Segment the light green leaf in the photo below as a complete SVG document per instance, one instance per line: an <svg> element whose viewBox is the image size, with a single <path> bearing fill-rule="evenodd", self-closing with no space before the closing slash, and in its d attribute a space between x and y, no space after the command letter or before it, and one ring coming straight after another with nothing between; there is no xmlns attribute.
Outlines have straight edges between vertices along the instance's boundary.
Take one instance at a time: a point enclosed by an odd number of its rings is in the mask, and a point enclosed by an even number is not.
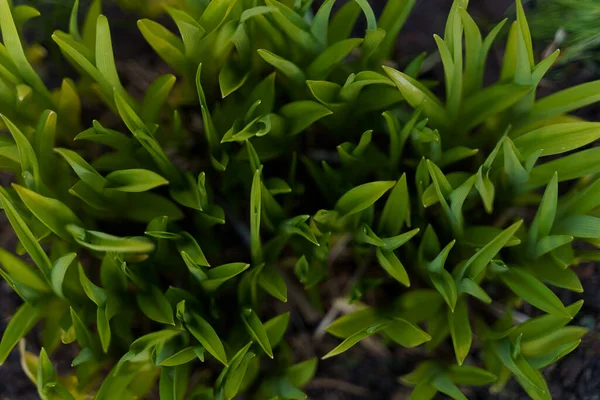
<svg viewBox="0 0 600 400"><path fill-rule="evenodd" d="M1 270L4 270L10 277L12 279L24 285L25 285L38 292L45 293L49 292L49 285L39 273L26 263L3 248L0 248L0 264Z"/></svg>
<svg viewBox="0 0 600 400"><path fill-rule="evenodd" d="M51 272L51 280L52 288L59 297L64 298L63 286L66 274L69 267L77 257L77 253L68 253L55 261L52 267Z"/></svg>
<svg viewBox="0 0 600 400"><path fill-rule="evenodd" d="M390 189L397 183L394 181L378 181L357 186L347 192L340 198L336 204L335 209L343 215L351 215L363 211L372 205Z"/></svg>
<svg viewBox="0 0 600 400"><path fill-rule="evenodd" d="M470 277L475 278L484 270L487 265L510 240L522 224L523 221L521 220L508 227L478 251L457 271L458 281L462 280L462 278L467 271Z"/></svg>
<svg viewBox="0 0 600 400"><path fill-rule="evenodd" d="M389 274L395 279L406 287L410 287L410 281L406 270L400 261L395 254L391 251L387 251L383 250L379 247L377 247L376 252L376 256L380 266Z"/></svg>
<svg viewBox="0 0 600 400"><path fill-rule="evenodd" d="M169 183L167 180L154 172L143 169L130 169L115 171L106 176L108 183L107 188L124 192L144 192Z"/></svg>
<svg viewBox="0 0 600 400"><path fill-rule="evenodd" d="M472 333L470 325L468 308L466 299L462 296L457 302L454 311L448 309L448 323L450 327L450 331L457 361L459 365L462 365L470 350L472 341Z"/></svg>
<svg viewBox="0 0 600 400"><path fill-rule="evenodd" d="M200 282L203 288L208 291L213 291L217 289L220 285L236 276L249 268L251 264L241 263L230 263L211 268L206 269L207 279Z"/></svg>
<svg viewBox="0 0 600 400"><path fill-rule="evenodd" d="M273 359L273 354L271 344L265 328L264 326L256 314L252 309L244 309L242 312L241 317L245 327L250 335L260 346L269 357Z"/></svg>
<svg viewBox="0 0 600 400"><path fill-rule="evenodd" d="M533 120L555 116L573 111L594 103L600 101L600 80L589 82L578 85L556 92L537 101L532 108L529 114L529 120Z"/></svg>
<svg viewBox="0 0 600 400"><path fill-rule="evenodd" d="M466 99L461 109L460 120L466 122L459 128L464 132L469 130L484 122L495 115L509 108L515 104L527 94L532 88L528 86L522 86L514 84L501 84L499 83L485 88Z"/></svg>
<svg viewBox="0 0 600 400"><path fill-rule="evenodd" d="M283 278L280 273L274 265L266 265L261 271L258 278L258 282L261 287L270 294L277 299L283 302L287 302L287 286Z"/></svg>
<svg viewBox="0 0 600 400"><path fill-rule="evenodd" d="M386 202L379 220L379 225L378 230L381 234L394 236L399 234L405 222L409 218L410 208L409 194L407 185L406 174L402 174L401 178L396 183Z"/></svg>
<svg viewBox="0 0 600 400"><path fill-rule="evenodd" d="M440 128L448 126L449 122L446 112L441 102L432 92L417 81L405 74L392 68L383 66L384 70L395 84L409 104L414 108L421 106L423 114L430 119L433 126Z"/></svg>
<svg viewBox="0 0 600 400"><path fill-rule="evenodd" d="M554 229L556 232L578 238L595 239L600 239L600 217L589 216L585 215L575 215L565 218L557 223Z"/></svg>
<svg viewBox="0 0 600 400"><path fill-rule="evenodd" d="M79 155L70 149L58 148L54 150L63 157L82 181L97 191L101 191L107 183L106 179L101 175Z"/></svg>
<svg viewBox="0 0 600 400"><path fill-rule="evenodd" d="M65 240L70 240L71 236L65 227L71 223L80 226L83 224L76 215L65 205L60 201L44 196L18 185L14 184L12 185L21 199L30 211L46 226L53 232Z"/></svg>
<svg viewBox="0 0 600 400"><path fill-rule="evenodd" d="M573 150L591 143L600 138L600 123L586 122L578 122L574 123L566 123L549 125L524 134L514 140L515 145L523 157L526 158L538 150L543 149L541 156L546 156L563 153Z"/></svg>
<svg viewBox="0 0 600 400"><path fill-rule="evenodd" d="M260 263L262 260L262 248L260 236L261 214L261 203L262 199L261 192L262 185L261 180L261 171L259 170L254 171L250 197L250 237L252 258L254 263Z"/></svg>
<svg viewBox="0 0 600 400"><path fill-rule="evenodd" d="M141 108L140 116L143 121L152 122L157 122L160 120L161 112L167 103L170 94L176 81L176 77L171 74L167 74L161 76L151 83L145 93Z"/></svg>
<svg viewBox="0 0 600 400"><path fill-rule="evenodd" d="M46 277L48 277L51 269L51 264L48 257L38 242L35 236L25 222L15 207L9 199L3 188L0 192L0 201L10 223L20 242L38 267Z"/></svg>
<svg viewBox="0 0 600 400"><path fill-rule="evenodd" d="M37 190L40 185L40 174L38 160L31 144L27 138L16 125L11 122L8 118L3 115L0 115L4 123L8 128L16 143L19 151L19 156L21 165L22 175L26 183L29 188Z"/></svg>
<svg viewBox="0 0 600 400"><path fill-rule="evenodd" d="M387 327L388 323L377 323L379 324L374 324L358 331L349 336L339 345L322 357L322 359L326 359L340 354L346 351L362 340L378 332Z"/></svg>
<svg viewBox="0 0 600 400"><path fill-rule="evenodd" d="M290 313L286 312L275 317L265 322L264 325L265 331L272 348L276 347L280 343L284 336L288 326L290 317Z"/></svg>
<svg viewBox="0 0 600 400"><path fill-rule="evenodd" d="M162 291L155 286L151 286L149 291L139 293L136 297L137 302L141 310L146 316L152 320L160 323L174 325L173 310L166 296L162 292Z"/></svg>
<svg viewBox="0 0 600 400"><path fill-rule="evenodd" d="M357 38L347 39L335 43L323 50L307 68L306 72L308 79L315 80L323 80L327 78L337 65L357 47L363 42L363 39Z"/></svg>
<svg viewBox="0 0 600 400"><path fill-rule="evenodd" d="M146 19L140 19L137 24L142 34L148 43L164 61L177 71L181 73L185 73L187 68L187 61L185 55L185 50L183 42L171 32L159 23Z"/></svg>
<svg viewBox="0 0 600 400"><path fill-rule="evenodd" d="M94 251L105 252L140 253L145 253L152 252L155 246L148 238L142 237L135 237L127 238L119 237L96 231L87 230L75 225L68 225L67 229L74 239L82 246Z"/></svg>
<svg viewBox="0 0 600 400"><path fill-rule="evenodd" d="M383 329L383 333L396 343L407 348L412 348L420 345L432 339L430 336L416 325L409 322L401 318L395 318L388 323L387 322Z"/></svg>
<svg viewBox="0 0 600 400"><path fill-rule="evenodd" d="M4 45L9 56L23 78L37 93L41 95L48 104L52 104L50 93L29 62L24 51L11 11L11 1L7 0L0 0L0 26Z"/></svg>
<svg viewBox="0 0 600 400"><path fill-rule="evenodd" d="M14 347L37 323L42 318L42 310L28 303L23 303L12 317L2 335L2 338L0 342L0 365L4 364L10 353Z"/></svg>
<svg viewBox="0 0 600 400"><path fill-rule="evenodd" d="M122 89L122 86L117 71L113 52L111 36L108 20L104 15L99 15L97 21L95 51L95 59L97 68L113 88Z"/></svg>
<svg viewBox="0 0 600 400"><path fill-rule="evenodd" d="M557 171L559 178L559 182L575 179L600 172L600 163L596 162L600 154L600 147L593 148L574 153L537 166L532 169L528 185L535 187L541 186L549 182Z"/></svg>
<svg viewBox="0 0 600 400"><path fill-rule="evenodd" d="M217 334L207 321L200 316L192 312L190 320L185 325L190 332L202 345L207 351L223 364L227 366L227 357L222 343Z"/></svg>
<svg viewBox="0 0 600 400"><path fill-rule="evenodd" d="M524 300L539 309L549 313L566 317L572 316L555 294L535 277L520 268L509 268L508 272L501 274L502 281L516 294Z"/></svg>
<svg viewBox="0 0 600 400"><path fill-rule="evenodd" d="M286 119L286 129L288 135L295 135L303 131L315 122L333 113L324 106L315 102L306 100L302 100L289 103L285 105L279 110L279 114Z"/></svg>

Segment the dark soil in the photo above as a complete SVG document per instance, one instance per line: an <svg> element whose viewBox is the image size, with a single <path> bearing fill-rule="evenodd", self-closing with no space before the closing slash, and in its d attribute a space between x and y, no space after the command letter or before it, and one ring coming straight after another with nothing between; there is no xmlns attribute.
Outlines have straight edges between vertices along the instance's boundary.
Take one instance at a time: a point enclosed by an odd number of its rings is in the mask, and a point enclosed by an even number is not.
<svg viewBox="0 0 600 400"><path fill-rule="evenodd" d="M397 378L413 369L415 365L427 356L420 350L408 350L397 347L375 351L362 345L358 345L338 357L320 362L316 378L306 389L311 400L399 400L408 398L410 391L398 383ZM596 265L590 264L577 268L585 290L583 295L564 292L559 294L566 305L582 298L586 301L575 323L591 330L577 350L544 371L554 399L575 400L600 400L600 287L600 277L596 272ZM159 62L134 27L136 16L124 14L113 7L106 11L111 21L118 65L131 92L140 91L156 76L166 71L163 63ZM397 44L398 55L397 60L401 65L424 50L431 52L436 48L432 33L442 33L452 0L419 0ZM292 325L288 339L298 359L321 356L340 342L327 335L318 340L312 337L320 319L299 312L292 298ZM21 370L18 351L14 351L0 371L0 400L38 399L36 389ZM469 9L487 32L492 25L503 18L512 0L472 0ZM545 82L540 92L549 92L593 79L597 72L583 65L574 64L560 71L553 72L559 81ZM486 388L464 391L470 399L520 400L528 398L515 382L510 382L501 394L490 394ZM0 331L4 331L7 322L21 302L3 280L0 284ZM4 215L0 213L0 246L14 250L15 239ZM53 77L72 73L66 64L52 64L46 72L51 86ZM328 301L341 294L349 277L344 277L332 287L324 289L329 295ZM61 369L69 364L72 357L68 349L52 357ZM31 351L39 351L37 335L34 331L26 341ZM598 107L591 107L579 113L589 119L598 119ZM490 62L490 78L497 74L501 51ZM442 78L438 67L429 71L433 78ZM382 9L382 0L374 0L374 9ZM0 174L0 183L6 186L9 178ZM40 25L36 35L47 33ZM548 43L542 43L537 49L543 49Z"/></svg>

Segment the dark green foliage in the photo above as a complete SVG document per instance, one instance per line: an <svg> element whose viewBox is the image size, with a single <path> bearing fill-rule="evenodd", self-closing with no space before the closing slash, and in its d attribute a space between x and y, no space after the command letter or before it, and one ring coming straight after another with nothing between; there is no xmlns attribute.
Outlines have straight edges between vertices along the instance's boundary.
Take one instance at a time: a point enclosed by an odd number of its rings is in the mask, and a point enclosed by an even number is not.
<svg viewBox="0 0 600 400"><path fill-rule="evenodd" d="M0 362L42 320L42 351L38 358L22 349L23 365L43 399L134 399L157 390L161 399L232 399L240 392L256 399L297 399L316 371L317 360L295 360L285 339L290 313L276 314L269 304L288 301L288 283L302 284L316 307L352 303L351 310L325 329L342 342L323 357L333 357L372 335L405 348L421 346L433 357L400 380L415 387L411 399L431 399L438 392L463 400L459 385L491 385L497 391L513 376L533 399L551 398L540 370L576 348L586 330L568 325L582 304L564 305L550 287L582 292L574 265L597 258L600 241L599 148L584 148L600 137L600 125L567 114L599 100L597 82L588 83L536 100L535 89L559 53L536 62L527 21L520 2L509 32L500 80L488 86L482 85L487 55L505 20L484 37L466 10L467 0L454 1L443 37L435 36L445 74L442 99L419 77L420 57L403 71L382 65L391 57L395 38L415 1L390 0L378 20L365 0L350 1L333 13L334 0L328 0L313 14L310 2L213 0L166 9L180 34L148 19L139 20L140 33L175 72L157 78L138 99L128 92L116 68L109 23L96 0L79 26L76 2L68 32L56 31L51 38L80 75L77 82L65 78L60 88L49 90L30 63L21 37L24 9L0 0L0 25L5 45L0 47L0 110L7 135L0 136L0 167L15 174L15 184L0 190L1 205L19 241L17 253L30 255L31 264L1 249L0 273L24 301L4 332L0 346ZM344 268L368 274L339 299L319 299L319 284L330 278L331 263L345 263ZM71 375L58 377L49 358L61 342L79 344ZM512 316L524 301L541 311L525 322ZM368 25L362 38L348 38L362 13ZM442 346L452 346L455 360L435 356ZM367 304L365 293L380 290L382 302ZM81 119L85 107L99 114L92 122Z"/></svg>

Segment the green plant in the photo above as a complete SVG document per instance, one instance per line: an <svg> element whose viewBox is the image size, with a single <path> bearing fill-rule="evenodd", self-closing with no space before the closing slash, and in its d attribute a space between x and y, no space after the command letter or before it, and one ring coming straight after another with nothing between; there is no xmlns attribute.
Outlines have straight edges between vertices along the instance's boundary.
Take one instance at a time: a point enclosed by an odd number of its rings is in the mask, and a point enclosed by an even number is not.
<svg viewBox="0 0 600 400"><path fill-rule="evenodd" d="M59 89L50 91L31 66L21 44L16 15L8 0L0 0L0 25L5 44L0 48L0 111L10 136L1 136L0 162L3 169L15 172L16 184L0 190L0 202L19 240L18 254L28 253L36 268L5 250L0 250L1 275L25 301L5 330L0 346L0 362L40 320L43 349L38 357L22 350L23 366L43 398L144 398L157 384L161 399L231 399L243 391L257 399L303 399L301 389L316 372L316 360L296 360L284 339L290 314L275 315L263 305L288 299L288 281L299 280L315 308L329 305L319 297L319 284L329 277L330 264L342 262L358 276L349 296L356 310L334 321L326 330L344 341L324 357L336 356L371 335L404 347L422 346L433 357L401 380L415 387L411 399L430 399L438 392L463 400L459 385L490 385L498 391L513 375L533 399L551 398L540 370L575 349L586 330L568 325L583 302L565 306L547 285L582 292L572 265L599 258L600 148L580 149L600 138L600 125L568 116L569 112L599 100L599 81L580 85L537 100L534 89L558 56L558 51L536 64L523 7L517 1L517 20L510 27L500 81L483 87L486 56L505 20L483 38L462 1L457 0L450 11L444 38L435 37L445 69L445 101L440 100L419 77L420 57L401 71L381 66L392 54L394 41L415 1L390 0L378 20L365 0L346 3L330 18L334 0L327 0L313 16L309 2L215 0L190 13L169 7L181 38L152 20L141 20L138 25L146 40L177 73L156 78L142 99L131 97L121 81L114 62L109 24L95 0L81 29L75 16L67 33L58 31L52 36L62 53L82 75L78 83L66 78ZM62 342L80 345L72 376L58 377L48 357ZM97 97L123 124L82 120L80 93L93 108ZM542 311L524 323L513 316L523 301ZM364 38L348 38L361 12L368 22ZM370 289L385 294L383 302L368 305L363 295ZM455 361L435 352L451 342ZM341 251L349 261L336 260ZM193 122L201 114L202 128Z"/></svg>
<svg viewBox="0 0 600 400"><path fill-rule="evenodd" d="M560 63L567 63L574 60L589 59L596 61L594 50L600 46L600 34L597 30L597 21L600 16L600 4L593 0L574 1L570 0L551 0L538 2L535 9L531 13L531 28L533 39L550 43L554 41L557 46L564 49L559 60Z"/></svg>

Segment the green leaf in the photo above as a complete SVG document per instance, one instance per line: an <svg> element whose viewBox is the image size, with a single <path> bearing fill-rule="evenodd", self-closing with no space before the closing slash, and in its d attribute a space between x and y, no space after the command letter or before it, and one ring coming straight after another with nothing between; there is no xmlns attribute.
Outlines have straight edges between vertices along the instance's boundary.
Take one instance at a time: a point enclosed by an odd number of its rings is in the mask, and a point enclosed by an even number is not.
<svg viewBox="0 0 600 400"><path fill-rule="evenodd" d="M115 64L110 30L107 18L103 15L99 15L97 21L96 33L95 54L96 66L100 72L110 84L114 88L122 89L122 88Z"/></svg>
<svg viewBox="0 0 600 400"><path fill-rule="evenodd" d="M537 240L545 237L549 235L553 225L556 213L558 200L558 176L556 173L548 184L529 231L529 239L533 246L537 241Z"/></svg>
<svg viewBox="0 0 600 400"><path fill-rule="evenodd" d="M261 287L270 294L274 297L280 301L287 302L287 286L283 278L280 273L274 265L266 265L261 271L259 275L258 282Z"/></svg>
<svg viewBox="0 0 600 400"><path fill-rule="evenodd" d="M196 21L196 19L186 12L172 7L166 7L167 11L176 24L181 35L184 45L187 57L194 57L198 54L202 39L205 33L205 29Z"/></svg>
<svg viewBox="0 0 600 400"><path fill-rule="evenodd" d="M471 96L465 100L461 110L460 120L466 122L460 127L461 131L465 132L484 122L495 115L509 108L515 104L527 94L532 87L513 84L501 84L499 83L485 88Z"/></svg>
<svg viewBox="0 0 600 400"><path fill-rule="evenodd" d="M567 317L571 316L569 312L564 306L558 297L548 288L532 275L519 268L509 268L509 271L500 276L503 282L516 294L524 300L535 307L548 313Z"/></svg>
<svg viewBox="0 0 600 400"><path fill-rule="evenodd" d="M52 267L51 272L51 282L53 290L59 297L64 298L63 286L67 271L70 266L77 257L77 253L69 253L64 255L55 261Z"/></svg>
<svg viewBox="0 0 600 400"><path fill-rule="evenodd" d="M260 346L269 357L273 359L273 354L270 341L264 326L256 314L252 309L244 309L241 316L245 327L252 338L257 341Z"/></svg>
<svg viewBox="0 0 600 400"><path fill-rule="evenodd" d="M170 182L154 172L143 169L129 169L127 170L123 170L115 171L107 175L106 179L108 182L107 188L124 192L142 192L150 190L159 186L166 185Z"/></svg>
<svg viewBox="0 0 600 400"><path fill-rule="evenodd" d="M386 202L379 220L379 225L378 230L381 234L394 236L399 234L406 220L408 220L410 212L410 202L406 176L404 173L395 185Z"/></svg>
<svg viewBox="0 0 600 400"><path fill-rule="evenodd" d="M529 120L535 120L567 113L600 101L600 80L589 82L578 85L556 92L537 101L532 108L529 114Z"/></svg>
<svg viewBox="0 0 600 400"><path fill-rule="evenodd" d="M67 229L75 240L82 246L94 251L105 252L138 253L148 253L153 251L155 247L153 243L148 238L142 237L138 237L124 238L111 235L101 232L86 230L78 226L68 224Z"/></svg>
<svg viewBox="0 0 600 400"><path fill-rule="evenodd" d="M31 144L27 138L16 125L13 124L8 118L3 115L0 115L3 121L8 128L17 145L21 165L22 175L26 183L29 188L37 190L40 185L40 174L38 160Z"/></svg>
<svg viewBox="0 0 600 400"><path fill-rule="evenodd" d="M207 279L200 282L203 288L208 291L213 291L217 289L220 285L229 280L248 269L250 266L250 264L242 263L229 263L231 264L226 264L216 267L206 269Z"/></svg>
<svg viewBox="0 0 600 400"><path fill-rule="evenodd" d="M510 240L522 224L522 220L510 226L500 233L492 240L474 254L462 267L457 270L457 274L454 275L462 278L467 271L470 277L475 278L481 274L487 265ZM458 279L459 282L462 279Z"/></svg>
<svg viewBox="0 0 600 400"><path fill-rule="evenodd" d="M187 68L187 61L185 55L185 50L183 41L159 23L146 19L140 19L137 23L139 29L148 43L161 58L174 69L181 73L185 73Z"/></svg>
<svg viewBox="0 0 600 400"><path fill-rule="evenodd" d="M571 321L573 316L577 314L583 305L583 300L578 301L566 307L569 316L565 316L561 314L547 314L534 318L528 320L518 325L511 333L511 337L515 338L522 335L522 341L528 341L538 339L563 327Z"/></svg>
<svg viewBox="0 0 600 400"><path fill-rule="evenodd" d="M276 347L280 343L284 336L287 329L290 317L290 313L286 312L275 317L265 322L264 325L265 331L272 348Z"/></svg>
<svg viewBox="0 0 600 400"><path fill-rule="evenodd" d="M302 85L306 80L305 74L298 66L291 62L267 50L263 49L258 49L257 51L261 58L274 67L282 74L291 81L298 85Z"/></svg>
<svg viewBox="0 0 600 400"><path fill-rule="evenodd" d="M0 266L10 277L12 279L22 284L27 286L36 291L43 293L49 292L49 285L39 273L22 260L1 247L0 250Z"/></svg>
<svg viewBox="0 0 600 400"><path fill-rule="evenodd" d="M175 325L173 314L173 310L166 296L162 292L162 291L155 286L151 286L150 290L138 294L136 297L137 302L142 312L149 318L154 321L165 324Z"/></svg>
<svg viewBox="0 0 600 400"><path fill-rule="evenodd" d="M448 376L456 385L480 386L484 386L494 382L497 378L495 375L481 368L463 364L464 365L450 365L448 369Z"/></svg>
<svg viewBox="0 0 600 400"><path fill-rule="evenodd" d="M360 341L378 332L387 327L388 323L377 323L379 324L374 324L358 331L349 336L339 345L322 357L322 359L326 359L340 354L348 350Z"/></svg>
<svg viewBox="0 0 600 400"><path fill-rule="evenodd" d="M334 15L329 24L328 33L328 43L334 43L347 38L350 34L361 12L361 9L356 2L350 1L341 6L340 8Z"/></svg>
<svg viewBox="0 0 600 400"><path fill-rule="evenodd" d="M54 150L65 159L80 179L96 191L101 191L107 183L107 180L101 175L79 155L75 152L71 150L62 148L58 148Z"/></svg>
<svg viewBox="0 0 600 400"><path fill-rule="evenodd" d="M223 369L215 384L217 388L217 397L219 398L232 399L236 397L244 380L249 363L255 356L255 354L248 351L253 342L250 342L236 353L230 362L228 366Z"/></svg>
<svg viewBox="0 0 600 400"><path fill-rule="evenodd" d="M132 342L129 348L133 354L137 354L141 353L145 350L167 342L176 336L180 335L183 332L175 329L163 329L165 330L156 331L142 336Z"/></svg>
<svg viewBox="0 0 600 400"><path fill-rule="evenodd" d="M141 108L140 116L143 121L152 122L156 122L160 120L161 112L167 103L170 94L176 81L176 77L171 74L167 74L161 76L151 83L146 91Z"/></svg>
<svg viewBox="0 0 600 400"><path fill-rule="evenodd" d="M465 293L469 294L478 299L486 304L491 304L492 300L488 294L471 278L464 278L460 283L459 289L460 293Z"/></svg>
<svg viewBox="0 0 600 400"><path fill-rule="evenodd" d="M83 225L79 219L68 207L58 200L43 196L19 185L13 184L14 189L30 211L46 226L53 232L65 240L70 240L71 236L65 227L70 224Z"/></svg>
<svg viewBox="0 0 600 400"><path fill-rule="evenodd" d="M532 169L528 185L535 187L543 185L550 181L557 171L559 178L559 182L575 179L588 175L600 172L600 165L596 161L600 155L600 148L595 147L590 149L571 154L537 166Z"/></svg>
<svg viewBox="0 0 600 400"><path fill-rule="evenodd" d="M329 325L326 329L327 332L339 338L347 338L353 334L365 329L372 325L376 325L385 321L374 309L367 308L342 316Z"/></svg>
<svg viewBox="0 0 600 400"><path fill-rule="evenodd" d="M554 229L556 232L578 238L596 239L600 239L600 217L589 216L585 215L575 215L566 218L558 222Z"/></svg>
<svg viewBox="0 0 600 400"><path fill-rule="evenodd" d="M396 343L407 348L412 348L420 345L432 339L431 336L422 330L416 325L409 322L401 318L393 318L383 329L383 333Z"/></svg>
<svg viewBox="0 0 600 400"><path fill-rule="evenodd" d="M343 215L351 215L363 211L372 205L390 189L397 183L394 181L378 181L360 185L347 192L340 198L336 204L335 209Z"/></svg>
<svg viewBox="0 0 600 400"><path fill-rule="evenodd" d="M315 357L293 365L287 368L284 373L285 377L289 379L292 384L297 387L302 387L309 383L312 379L317 371L318 359Z"/></svg>
<svg viewBox="0 0 600 400"><path fill-rule="evenodd" d="M382 245L384 251L393 251L403 245L415 236L421 229L417 228L412 230L396 236L382 239L383 247Z"/></svg>
<svg viewBox="0 0 600 400"><path fill-rule="evenodd" d="M380 60L386 59L391 56L395 43L395 41L399 33L407 19L416 1L417 0L410 0L406 1L402 0L391 0L386 3L377 23L378 27L386 32L386 35L376 51L377 59Z"/></svg>
<svg viewBox="0 0 600 400"><path fill-rule="evenodd" d="M23 303L10 320L2 335L2 338L0 342L0 365L4 364L7 358L14 347L38 322L42 316L42 310L28 303Z"/></svg>
<svg viewBox="0 0 600 400"><path fill-rule="evenodd" d="M400 91L408 103L414 108L421 106L423 114L429 118L434 127L445 127L449 125L448 115L439 99L430 91L420 83L407 75L392 68L383 66L385 71Z"/></svg>
<svg viewBox="0 0 600 400"><path fill-rule="evenodd" d="M400 261L395 254L391 251L387 251L383 250L379 247L377 247L376 252L376 256L380 266L389 274L395 279L406 287L410 287L410 281L406 270Z"/></svg>
<svg viewBox="0 0 600 400"><path fill-rule="evenodd" d="M78 264L79 280L88 298L94 302L98 307L104 307L106 302L106 294L104 290L93 283L89 279L86 275L81 264Z"/></svg>
<svg viewBox="0 0 600 400"><path fill-rule="evenodd" d="M351 39L346 39L335 43L323 50L307 68L306 71L307 78L313 80L322 80L327 79L336 66L357 47L363 42L363 39L357 38L353 38Z"/></svg>
<svg viewBox="0 0 600 400"><path fill-rule="evenodd" d="M286 129L288 135L295 135L303 131L315 122L333 113L329 109L322 105L313 101L303 100L289 103L285 105L279 110L279 114L286 119Z"/></svg>
<svg viewBox="0 0 600 400"><path fill-rule="evenodd" d="M521 345L521 353L526 357L538 356L552 351L560 347L565 344L579 341L588 331L586 328L574 326L568 326L559 329L546 335L536 339L524 342Z"/></svg>
<svg viewBox="0 0 600 400"><path fill-rule="evenodd" d="M570 215L574 214L579 215L588 213L600 205L600 180L597 180L567 199L564 204L559 205L558 214L559 216Z"/></svg>
<svg viewBox="0 0 600 400"><path fill-rule="evenodd" d="M6 191L0 189L0 200L9 221L20 242L38 267L45 276L48 277L51 269L51 264L48 257L38 242L35 236L25 222L7 196Z"/></svg>
<svg viewBox="0 0 600 400"><path fill-rule="evenodd" d="M175 366L179 365L186 364L198 358L196 352L198 347L189 346L185 348L166 358L160 362L159 366Z"/></svg>
<svg viewBox="0 0 600 400"><path fill-rule="evenodd" d="M499 358L504 366L512 372L530 396L536 399L550 399L547 386L541 374L533 369L521 356L517 359L513 360L510 344L508 340L502 340L494 344L492 348L495 353Z"/></svg>
<svg viewBox="0 0 600 400"><path fill-rule="evenodd" d="M110 323L106 313L106 309L104 307L100 308L100 306L97 310L96 324L102 348L105 354L107 353L110 345L111 339L111 332Z"/></svg>
<svg viewBox="0 0 600 400"><path fill-rule="evenodd" d="M310 31L314 38L318 40L323 49L328 43L327 37L328 33L328 27L331 11L335 3L335 0L327 0L320 6L314 18L310 27Z"/></svg>
<svg viewBox="0 0 600 400"><path fill-rule="evenodd" d="M41 95L48 104L52 104L50 93L29 62L22 45L11 11L11 1L7 0L0 0L0 27L5 48L8 55L21 75L28 85L35 89L36 92Z"/></svg>
<svg viewBox="0 0 600 400"><path fill-rule="evenodd" d="M202 345L207 351L223 364L227 366L227 357L222 343L217 334L207 321L197 314L191 312L191 317L185 325L190 332Z"/></svg>
<svg viewBox="0 0 600 400"><path fill-rule="evenodd" d="M457 301L455 311L447 310L448 322L457 361L458 365L462 365L470 350L472 342L472 333L469 320L469 314L466 299L462 297Z"/></svg>
<svg viewBox="0 0 600 400"><path fill-rule="evenodd" d="M261 189L262 185L261 180L261 171L257 169L254 173L253 178L250 197L250 238L252 258L254 263L260 263L262 260L262 248L260 236L261 212L261 200L262 202Z"/></svg>
<svg viewBox="0 0 600 400"><path fill-rule="evenodd" d="M546 156L563 153L579 148L595 141L600 137L600 123L586 122L575 122L549 125L524 134L514 140L515 145L523 157L526 158L540 149L543 149L541 156Z"/></svg>
<svg viewBox="0 0 600 400"><path fill-rule="evenodd" d="M442 296L444 300L449 307L451 311L454 311L456 304L458 294L456 284L452 276L447 270L442 270L438 272L430 272L429 276L433 284L436 289Z"/></svg>

